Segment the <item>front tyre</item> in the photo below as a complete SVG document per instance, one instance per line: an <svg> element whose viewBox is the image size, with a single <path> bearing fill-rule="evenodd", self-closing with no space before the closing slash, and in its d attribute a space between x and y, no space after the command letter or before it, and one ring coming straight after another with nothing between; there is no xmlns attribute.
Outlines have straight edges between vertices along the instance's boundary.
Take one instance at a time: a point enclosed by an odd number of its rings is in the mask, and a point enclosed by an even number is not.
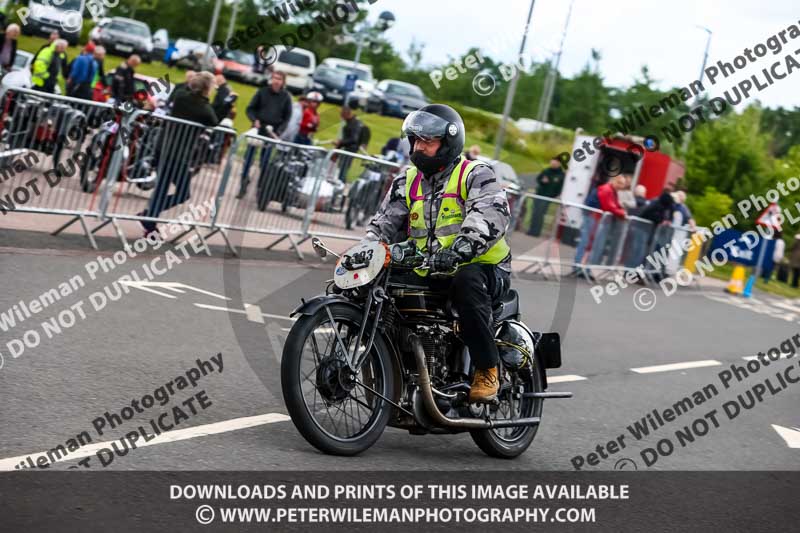
<svg viewBox="0 0 800 533"><path fill-rule="evenodd" d="M395 387L389 350L380 337L376 336L375 343L360 369L355 373L351 372L348 359L344 356L341 345L352 354L362 317L360 311L345 305L329 305L333 323L324 307L313 315L301 317L290 331L283 352L281 364L281 383L286 407L295 426L305 439L322 452L335 455L350 456L363 452L375 443L387 425L393 407L380 397L394 398ZM361 352L367 340L362 340Z"/></svg>
<svg viewBox="0 0 800 533"><path fill-rule="evenodd" d="M504 386L498 396L501 404L497 408L485 406L481 409L490 409L490 418L518 418L541 417L543 402L542 398L526 398L516 397L518 393L543 392L543 372L535 358L524 368L520 369L515 375L510 375L506 383L511 386ZM525 452L533 441L539 425L522 427L490 429L486 430L474 430L470 432L472 439L483 452L492 457L504 459L513 459Z"/></svg>

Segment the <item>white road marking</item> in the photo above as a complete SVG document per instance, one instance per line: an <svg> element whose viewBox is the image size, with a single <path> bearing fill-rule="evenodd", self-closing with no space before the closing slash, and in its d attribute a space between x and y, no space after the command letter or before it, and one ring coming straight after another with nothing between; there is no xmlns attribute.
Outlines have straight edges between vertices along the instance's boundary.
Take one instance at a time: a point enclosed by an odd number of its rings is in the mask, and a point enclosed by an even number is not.
<svg viewBox="0 0 800 533"><path fill-rule="evenodd" d="M576 375L561 375L557 376L548 376L547 379L548 384L556 383L569 382L579 381L583 380L587 380L587 378L582 376Z"/></svg>
<svg viewBox="0 0 800 533"><path fill-rule="evenodd" d="M165 289L182 294L186 292L184 289L190 290L202 294L224 300L230 300L230 298L213 292L179 282L157 282L135 281L122 281L123 284L162 296L174 299L176 297L156 290L153 288L160 288Z"/></svg>
<svg viewBox="0 0 800 533"><path fill-rule="evenodd" d="M262 314L260 306L255 304L251 304L245 303L244 306L247 318L251 321L258 323L265 324Z"/></svg>
<svg viewBox="0 0 800 533"><path fill-rule="evenodd" d="M246 310L231 309L231 308L208 305L206 304L194 303L195 306L201 308L205 309L223 311L233 313L243 314L247 314ZM297 318L290 317L266 313L261 313L262 317L277 319L287 320L296 322Z"/></svg>
<svg viewBox="0 0 800 533"><path fill-rule="evenodd" d="M269 413L255 416L239 418L203 425L165 432L147 442L135 442L137 448L189 439L244 429L272 423L288 421L290 417L277 413ZM75 451L52 461L48 457L46 452L41 452L2 459L0 459L0 471L13 471L18 464L30 457L35 464L38 457L44 457L48 460L47 464L86 457L93 455L99 450L110 447L113 441L108 441L89 444L81 447Z"/></svg>
<svg viewBox="0 0 800 533"><path fill-rule="evenodd" d="M786 359L793 356L793 354L787 353L781 353L778 359ZM747 361L756 360L760 359L759 358L758 356L746 356L742 358ZM765 356L766 359L769 359L769 356Z"/></svg>
<svg viewBox="0 0 800 533"><path fill-rule="evenodd" d="M704 360L700 361L695 361L669 364L635 368L631 368L631 371L642 374L679 370L693 368L697 368L722 365L721 362L714 360Z"/></svg>
<svg viewBox="0 0 800 533"><path fill-rule="evenodd" d="M800 448L800 428L788 428L778 425L772 424L772 428L786 441L788 447L791 448L796 449Z"/></svg>

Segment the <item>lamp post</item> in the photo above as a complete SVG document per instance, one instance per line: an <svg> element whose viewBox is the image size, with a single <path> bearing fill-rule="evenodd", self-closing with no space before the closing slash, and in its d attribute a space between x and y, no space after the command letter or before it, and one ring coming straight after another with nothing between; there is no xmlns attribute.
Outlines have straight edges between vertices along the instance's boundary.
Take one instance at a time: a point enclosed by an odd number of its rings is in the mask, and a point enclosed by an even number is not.
<svg viewBox="0 0 800 533"><path fill-rule="evenodd" d="M505 131L507 124L520 75L520 69L517 68L508 90L504 107L503 115L497 137L494 154L494 160L499 159L500 154L505 135ZM535 0L531 0L526 24L524 30L518 58L520 62L524 53L525 47L535 2Z"/></svg>
<svg viewBox="0 0 800 533"><path fill-rule="evenodd" d="M709 52L711 40L713 32L709 28L697 25L697 27L703 30L707 33L707 38L699 80L702 85ZM692 131L689 131L684 138L681 149L684 159L692 136ZM693 104L696 104L699 99L699 94L694 98Z"/></svg>
<svg viewBox="0 0 800 533"><path fill-rule="evenodd" d="M211 44L216 33L222 0L216 0L215 7L213 12L211 24L207 38L205 56L204 54L203 62L214 71L214 64L210 57L211 51Z"/></svg>
<svg viewBox="0 0 800 533"><path fill-rule="evenodd" d="M548 71L548 74L544 86L542 96L540 102L538 118L540 124L538 125L539 129L543 129L548 119L550 107L557 79L558 71L569 24L574 0L570 4L561 39L560 45L556 55L555 62Z"/></svg>
<svg viewBox="0 0 800 533"><path fill-rule="evenodd" d="M238 11L239 4L239 0L234 0L233 3L232 13L229 25L225 42L227 43L231 41L233 34Z"/></svg>
<svg viewBox="0 0 800 533"><path fill-rule="evenodd" d="M377 22L373 25L366 21L364 21L363 25L355 32L354 36L356 44L356 51L353 64L351 68L351 76L355 76L357 69L357 65L360 61L364 45L368 38L376 34L385 32L395 24L396 20L394 14L388 11L385 11L380 14ZM345 88L343 102L347 106L350 90L348 84ZM351 82L355 85L355 79Z"/></svg>

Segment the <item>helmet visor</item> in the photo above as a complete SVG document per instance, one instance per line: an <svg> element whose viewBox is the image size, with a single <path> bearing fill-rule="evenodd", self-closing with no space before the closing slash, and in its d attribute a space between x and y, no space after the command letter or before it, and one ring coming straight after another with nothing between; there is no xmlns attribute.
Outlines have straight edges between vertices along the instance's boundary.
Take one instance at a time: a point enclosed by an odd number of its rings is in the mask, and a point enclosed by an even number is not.
<svg viewBox="0 0 800 533"><path fill-rule="evenodd" d="M403 124L401 132L403 136L413 136L427 141L428 140L445 137L449 123L444 119L426 111L415 111L408 115Z"/></svg>

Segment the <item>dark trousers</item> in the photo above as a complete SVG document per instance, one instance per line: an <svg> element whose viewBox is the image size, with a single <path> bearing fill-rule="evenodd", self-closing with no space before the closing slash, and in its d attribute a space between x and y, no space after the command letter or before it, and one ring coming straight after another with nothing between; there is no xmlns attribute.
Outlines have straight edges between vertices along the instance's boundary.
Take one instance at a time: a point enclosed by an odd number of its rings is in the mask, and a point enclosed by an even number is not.
<svg viewBox="0 0 800 533"><path fill-rule="evenodd" d="M93 89L89 83L79 83L81 84L76 84L70 87L68 91L68 96L76 98L88 100L92 100L93 93Z"/></svg>
<svg viewBox="0 0 800 533"><path fill-rule="evenodd" d="M461 338L469 350L472 361L476 369L487 369L497 366L499 357L495 341L494 321L492 315L492 309L510 288L510 274L494 265L480 264L470 264L459 268L453 278L439 278L428 276L424 278L414 275L418 284L421 280L434 290L448 291L450 299L459 316Z"/></svg>
<svg viewBox="0 0 800 533"><path fill-rule="evenodd" d="M255 153L258 148L252 145L248 145L245 152L243 170L242 169L239 196L245 196L249 182L249 173ZM260 157L259 168L260 175L265 175L272 149L272 145L265 145L260 148Z"/></svg>
<svg viewBox="0 0 800 533"><path fill-rule="evenodd" d="M157 218L161 212L170 209L187 201L190 197L190 176L187 160L170 159L164 166L164 170L160 174L149 205L146 216ZM176 189L175 194L168 194L170 186L174 182Z"/></svg>
<svg viewBox="0 0 800 533"><path fill-rule="evenodd" d="M791 285L794 289L799 287L800 275L800 267L792 267L792 280Z"/></svg>
<svg viewBox="0 0 800 533"><path fill-rule="evenodd" d="M533 198L533 208L531 222L530 226L527 232L528 235L537 237L541 235L544 219L549 207L550 202L537 198Z"/></svg>
<svg viewBox="0 0 800 533"><path fill-rule="evenodd" d="M346 178L350 168L353 160L353 156L340 154L338 156L339 160L340 170L339 174L339 178L342 183L346 183Z"/></svg>

